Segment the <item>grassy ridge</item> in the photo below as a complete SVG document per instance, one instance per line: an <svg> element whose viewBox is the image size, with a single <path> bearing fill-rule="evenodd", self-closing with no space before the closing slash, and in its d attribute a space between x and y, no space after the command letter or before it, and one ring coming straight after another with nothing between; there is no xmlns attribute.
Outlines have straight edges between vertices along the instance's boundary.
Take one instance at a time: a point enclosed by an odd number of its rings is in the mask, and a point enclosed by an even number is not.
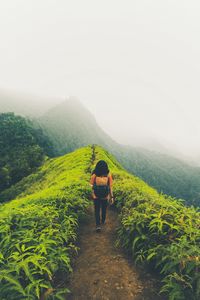
<svg viewBox="0 0 200 300"><path fill-rule="evenodd" d="M19 183L4 193L4 200L12 199L15 194L16 199L4 204L0 208L0 295L2 300L33 299L38 299L45 291L49 294L47 299L61 299L62 293L67 292L55 288L54 279L57 273L63 271L66 276L71 272L70 257L77 250L74 244L79 217L84 213L85 209L89 204L88 199L90 188L88 182L90 172L98 160L103 159L108 163L114 178L114 191L116 198L116 205L120 213L121 225L118 230L119 242L132 253L134 260L139 263L148 264L163 275L163 292L167 292L170 300L192 299L199 300L200 294L200 213L193 208L187 208L180 202L160 194L141 180L127 173L109 153L100 147L96 146L93 151L93 147L86 147L59 158L49 160L40 168L38 172L24 179Z"/></svg>
<svg viewBox="0 0 200 300"><path fill-rule="evenodd" d="M46 290L49 295L47 299L61 299L62 293L66 293L66 290L55 289L54 280L58 271L63 272L67 275L72 271L70 263L70 257L77 249L73 242L76 240L76 230L79 218L84 212L89 203L87 199L90 191L88 183L89 177L88 171L91 163L92 151L90 146L59 158L49 160L41 167L37 173L26 178L5 193L4 197L11 198L14 192L16 199L0 206L0 296L1 300L6 299L12 300L25 299L39 299Z"/></svg>
<svg viewBox="0 0 200 300"><path fill-rule="evenodd" d="M170 300L193 299L197 300L200 299L200 213L194 208L188 208L173 198L162 195L139 179L129 174L119 167L117 162L114 162L111 156L102 149L97 147L96 150L96 159L105 159L111 168L115 180L114 186L114 190L117 201L116 204L120 212L121 225L118 231L119 238L118 242L131 252L134 260L140 264L147 264L163 275L163 286L161 291L168 294Z"/></svg>

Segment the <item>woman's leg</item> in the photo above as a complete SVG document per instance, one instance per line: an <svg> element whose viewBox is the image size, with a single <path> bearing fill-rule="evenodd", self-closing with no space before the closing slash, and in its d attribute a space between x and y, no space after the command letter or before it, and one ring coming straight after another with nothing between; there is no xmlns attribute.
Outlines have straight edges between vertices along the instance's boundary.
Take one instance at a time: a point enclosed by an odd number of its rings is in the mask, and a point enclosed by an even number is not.
<svg viewBox="0 0 200 300"><path fill-rule="evenodd" d="M108 204L108 203L107 199L101 199L102 214L102 218L100 219L102 219L102 223L105 223L106 216L106 212Z"/></svg>
<svg viewBox="0 0 200 300"><path fill-rule="evenodd" d="M94 200L95 215L96 225L96 226L100 226L100 203L101 205L100 198L99 200L98 198Z"/></svg>

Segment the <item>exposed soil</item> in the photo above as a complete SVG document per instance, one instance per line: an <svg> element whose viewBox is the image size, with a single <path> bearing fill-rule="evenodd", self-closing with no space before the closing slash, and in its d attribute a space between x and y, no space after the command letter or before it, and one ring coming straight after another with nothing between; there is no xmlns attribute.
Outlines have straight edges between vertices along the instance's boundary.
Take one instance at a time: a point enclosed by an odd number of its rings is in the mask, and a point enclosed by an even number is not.
<svg viewBox="0 0 200 300"><path fill-rule="evenodd" d="M87 218L80 227L80 252L74 264L74 270L68 285L71 292L66 298L68 300L120 300L163 300L164 298L158 295L159 281L150 274L136 268L130 257L127 256L122 249L120 249L115 246L116 234L116 229L118 225L117 212L108 207L106 223L102 228L101 233L96 233L93 207L90 207Z"/></svg>

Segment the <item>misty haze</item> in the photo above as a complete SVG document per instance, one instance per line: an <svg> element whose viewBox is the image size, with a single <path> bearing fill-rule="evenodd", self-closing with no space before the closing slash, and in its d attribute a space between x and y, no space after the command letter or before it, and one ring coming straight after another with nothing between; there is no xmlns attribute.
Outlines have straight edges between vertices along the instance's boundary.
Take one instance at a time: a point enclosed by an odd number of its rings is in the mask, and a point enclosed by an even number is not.
<svg viewBox="0 0 200 300"><path fill-rule="evenodd" d="M40 107L42 102L49 106L49 98L55 98L57 103L70 95L78 97L94 115L102 128L118 142L128 144L148 147L154 150L165 151L199 162L200 138L199 103L199 87L200 66L199 55L200 48L199 35L200 23L197 12L200 8L199 1L168 1L164 3L160 1L128 1L123 5L114 1L101 1L101 4L90 1L74 1L70 4L65 1L21 1L7 1L0 4L0 34L1 38L0 75L0 87L3 93L38 95L41 99L26 97L36 106Z"/></svg>
<svg viewBox="0 0 200 300"><path fill-rule="evenodd" d="M8 0L0 2L0 300L146 300L200 300L200 123L199 119L200 105L200 2L196 0L142 0L138 1L90 0Z"/></svg>

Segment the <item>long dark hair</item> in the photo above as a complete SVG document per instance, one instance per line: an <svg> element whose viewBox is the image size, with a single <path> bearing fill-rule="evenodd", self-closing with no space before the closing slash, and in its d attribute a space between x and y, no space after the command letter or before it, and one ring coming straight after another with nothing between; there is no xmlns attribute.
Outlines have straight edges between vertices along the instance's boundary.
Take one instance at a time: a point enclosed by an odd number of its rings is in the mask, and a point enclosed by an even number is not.
<svg viewBox="0 0 200 300"><path fill-rule="evenodd" d="M109 173L108 165L107 164L104 160L99 160L101 161L98 161L95 168L92 173L93 174L95 174L97 176L107 176Z"/></svg>

